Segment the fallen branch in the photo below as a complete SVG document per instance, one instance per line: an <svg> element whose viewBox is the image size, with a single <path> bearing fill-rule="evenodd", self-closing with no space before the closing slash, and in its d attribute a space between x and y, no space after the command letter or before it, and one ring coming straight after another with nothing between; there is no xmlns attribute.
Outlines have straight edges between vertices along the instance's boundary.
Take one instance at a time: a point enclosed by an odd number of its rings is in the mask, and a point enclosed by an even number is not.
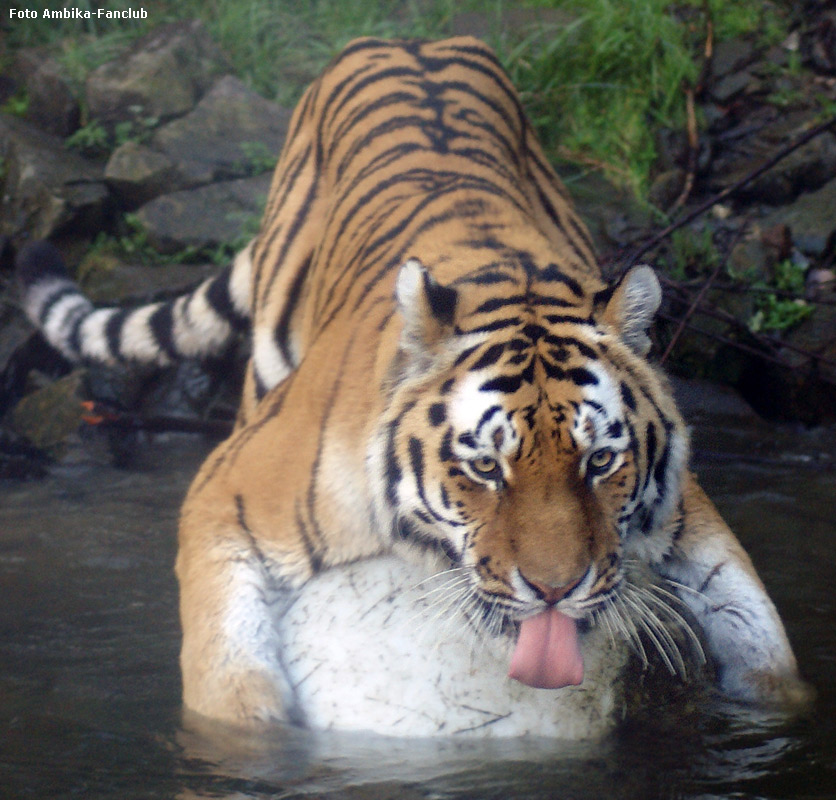
<svg viewBox="0 0 836 800"><path fill-rule="evenodd" d="M203 419L196 417L173 415L163 415L145 416L129 412L124 412L94 401L86 401L81 404L83 409L81 420L91 426L127 431L141 431L153 433L172 432L199 434L223 439L230 434L233 428L233 421L218 419Z"/></svg>
<svg viewBox="0 0 836 800"><path fill-rule="evenodd" d="M625 271L638 262L641 257L655 248L675 231L683 227L738 191L758 178L796 150L836 126L836 116L802 134L797 140L782 148L763 164L692 210L654 236L629 257L621 271Z"/></svg>

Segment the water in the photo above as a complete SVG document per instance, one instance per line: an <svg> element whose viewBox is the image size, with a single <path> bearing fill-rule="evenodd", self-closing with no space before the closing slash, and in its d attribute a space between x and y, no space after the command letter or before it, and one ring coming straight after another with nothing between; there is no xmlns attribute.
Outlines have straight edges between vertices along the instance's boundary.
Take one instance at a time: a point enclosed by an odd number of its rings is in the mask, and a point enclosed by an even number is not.
<svg viewBox="0 0 836 800"><path fill-rule="evenodd" d="M39 483L0 486L0 798L292 798L309 796L361 800L429 798L836 798L836 616L835 431L780 431L717 418L697 421L698 469L702 482L745 543L784 618L805 676L819 694L812 714L796 720L779 719L711 699L669 698L600 743L564 745L546 741L395 741L355 735L321 735L292 729L265 739L202 726L181 715L177 659L179 636L173 568L177 508L205 448L182 438L151 446L145 467L125 472L103 467L74 467Z"/></svg>

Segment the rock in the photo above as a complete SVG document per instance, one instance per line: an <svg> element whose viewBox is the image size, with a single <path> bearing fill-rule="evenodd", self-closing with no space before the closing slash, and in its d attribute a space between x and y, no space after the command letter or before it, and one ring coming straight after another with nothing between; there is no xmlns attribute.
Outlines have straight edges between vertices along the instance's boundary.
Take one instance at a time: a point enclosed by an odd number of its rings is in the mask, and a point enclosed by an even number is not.
<svg viewBox="0 0 836 800"><path fill-rule="evenodd" d="M790 205L779 208L767 215L762 221L764 227L785 223L791 229L794 243L800 250L809 255L821 255L825 250L829 239L836 229L836 217L833 213L833 209L836 205L836 180L832 180L824 186L816 191L801 195Z"/></svg>
<svg viewBox="0 0 836 800"><path fill-rule="evenodd" d="M690 421L695 418L712 417L731 417L750 421L757 418L754 411L735 389L699 379L678 377L674 376L670 379L679 410Z"/></svg>
<svg viewBox="0 0 836 800"><path fill-rule="evenodd" d="M197 21L186 21L160 27L138 41L127 54L94 70L87 79L86 94L90 117L110 127L119 122L151 119L163 121L188 113L219 75L229 71L228 63L201 23Z"/></svg>
<svg viewBox="0 0 836 800"><path fill-rule="evenodd" d="M651 215L647 206L639 203L631 192L626 189L614 186L597 172L585 172L575 176L570 169L563 169L562 174L563 178L571 181L571 195L578 212L589 230L597 252L605 254L615 249L626 245L643 234L651 224Z"/></svg>
<svg viewBox="0 0 836 800"><path fill-rule="evenodd" d="M101 167L64 148L62 140L12 116L0 115L0 157L4 162L3 193L0 202L0 233L17 239L25 234L37 239L44 239L70 229L75 234L100 231L109 205L110 195L104 182Z"/></svg>
<svg viewBox="0 0 836 800"><path fill-rule="evenodd" d="M104 177L108 185L115 193L125 208L131 210L170 190L175 177L176 170L170 159L165 155L134 141L128 141L116 149L111 156L105 168Z"/></svg>
<svg viewBox="0 0 836 800"><path fill-rule="evenodd" d="M775 250L767 245L761 238L751 238L737 243L729 256L729 272L735 276L739 276L746 281L768 280L772 273L776 261Z"/></svg>
<svg viewBox="0 0 836 800"><path fill-rule="evenodd" d="M737 198L762 201L775 205L791 201L801 192L817 188L836 177L836 136L830 132L815 138L783 159L772 168L736 193ZM806 131L809 125L809 113L801 113L775 116L755 131L744 122L738 135L732 132L726 134L726 149L713 165L712 189L721 189L743 178L765 163L786 143L797 138Z"/></svg>
<svg viewBox="0 0 836 800"><path fill-rule="evenodd" d="M7 428L0 426L0 480L29 480L43 478L46 474L47 459L44 455L25 440Z"/></svg>
<svg viewBox="0 0 836 800"><path fill-rule="evenodd" d="M188 247L210 248L237 240L246 232L248 222L261 214L270 187L270 174L256 177L218 183L195 189L181 191L161 196L140 208L136 214L154 248L163 253L174 253Z"/></svg>
<svg viewBox="0 0 836 800"><path fill-rule="evenodd" d="M688 170L692 156L687 132L683 130L676 130L668 128L662 128L657 133L655 139L657 155L655 161L655 169L661 173L678 168ZM699 139L696 168L698 173L704 172L709 166L712 158L710 138L702 135Z"/></svg>
<svg viewBox="0 0 836 800"><path fill-rule="evenodd" d="M727 103L735 96L747 90L755 79L752 74L744 70L745 71L733 73L723 78L711 87L711 96L720 103Z"/></svg>
<svg viewBox="0 0 836 800"><path fill-rule="evenodd" d="M15 355L32 334L32 326L18 307L10 303L0 303L0 419L7 410L9 405L16 400L20 389L18 376L19 372L14 369L14 359Z"/></svg>
<svg viewBox="0 0 836 800"><path fill-rule="evenodd" d="M180 182L178 188L189 188L217 181L254 175L272 169L278 157L292 112L264 99L235 77L228 75L217 82L191 113L160 128L153 137L152 144L175 164Z"/></svg>
<svg viewBox="0 0 836 800"><path fill-rule="evenodd" d="M815 312L789 333L786 339L787 343L797 348L810 352L821 358L818 369L820 375L831 387L836 387L836 306L823 304L816 307ZM836 391L833 391L833 407L836 411ZM798 357L797 350L794 355Z"/></svg>
<svg viewBox="0 0 836 800"><path fill-rule="evenodd" d="M825 299L836 300L836 270L832 269L817 268L809 271L806 277L805 286L805 297L809 300L816 300Z"/></svg>
<svg viewBox="0 0 836 800"><path fill-rule="evenodd" d="M64 71L57 62L40 49L27 48L18 52L14 64L14 70L25 90L28 101L25 117L42 130L60 137L66 137L78 128L80 117L79 105L67 82L63 78Z"/></svg>
<svg viewBox="0 0 836 800"><path fill-rule="evenodd" d="M654 179L648 193L648 200L655 206L663 211L671 207L681 194L685 185L686 175L685 171L679 168L674 168L657 175Z"/></svg>
<svg viewBox="0 0 836 800"><path fill-rule="evenodd" d="M836 12L828 10L816 15L816 21L803 34L801 38L801 49L803 57L813 65L816 69L829 74L836 74Z"/></svg>
<svg viewBox="0 0 836 800"><path fill-rule="evenodd" d="M152 302L174 296L189 290L202 280L219 272L215 264L199 265L186 265L176 264L157 266L140 264L134 265L124 263L114 257L92 251L82 261L77 271L77 279L84 292L96 306L121 304L130 305Z"/></svg>
<svg viewBox="0 0 836 800"><path fill-rule="evenodd" d="M77 369L55 382L49 383L24 397L15 407L11 415L12 430L39 449L53 455L61 455L75 437L81 424L83 411L81 403L86 397L84 386L85 370Z"/></svg>
<svg viewBox="0 0 836 800"><path fill-rule="evenodd" d="M752 60L755 54L753 44L746 40L736 38L718 41L714 47L711 62L711 72L717 78L726 76L742 67L747 66Z"/></svg>

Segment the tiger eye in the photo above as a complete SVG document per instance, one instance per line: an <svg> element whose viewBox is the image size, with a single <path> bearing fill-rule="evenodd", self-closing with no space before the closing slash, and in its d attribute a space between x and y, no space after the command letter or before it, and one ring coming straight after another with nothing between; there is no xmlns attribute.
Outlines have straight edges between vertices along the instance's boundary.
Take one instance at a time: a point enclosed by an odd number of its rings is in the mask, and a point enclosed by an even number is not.
<svg viewBox="0 0 836 800"><path fill-rule="evenodd" d="M498 460L488 457L481 457L472 460L469 462L472 469L478 474L485 477L492 476L499 468Z"/></svg>
<svg viewBox="0 0 836 800"><path fill-rule="evenodd" d="M612 464L616 455L614 451L608 448L602 448L592 453L589 457L587 463L587 469L595 474L600 474L606 471Z"/></svg>

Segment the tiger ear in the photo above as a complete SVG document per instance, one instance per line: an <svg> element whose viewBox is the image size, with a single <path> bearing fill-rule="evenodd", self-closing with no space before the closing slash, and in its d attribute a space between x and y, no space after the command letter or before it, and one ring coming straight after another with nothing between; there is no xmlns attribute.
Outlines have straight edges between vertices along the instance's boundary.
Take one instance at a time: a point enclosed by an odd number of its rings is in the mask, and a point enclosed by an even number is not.
<svg viewBox="0 0 836 800"><path fill-rule="evenodd" d="M644 356L648 353L651 344L648 334L648 330L660 305L662 296L659 281L653 269L646 265L639 265L629 270L623 277L610 296L603 311L603 320L619 332L622 340L638 355Z"/></svg>
<svg viewBox="0 0 836 800"><path fill-rule="evenodd" d="M417 259L409 259L400 269L396 284L396 298L404 325L401 340L401 347L407 352L428 354L449 333L453 325L458 296L456 290L438 283Z"/></svg>

